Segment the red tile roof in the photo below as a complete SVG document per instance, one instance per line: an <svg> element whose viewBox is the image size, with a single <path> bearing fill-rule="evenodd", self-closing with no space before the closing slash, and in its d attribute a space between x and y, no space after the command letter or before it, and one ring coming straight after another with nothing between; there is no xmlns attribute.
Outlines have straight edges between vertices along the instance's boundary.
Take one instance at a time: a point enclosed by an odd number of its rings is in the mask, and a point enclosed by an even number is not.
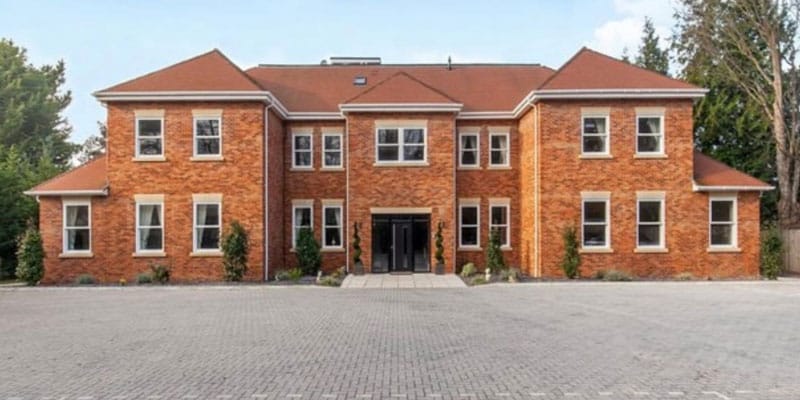
<svg viewBox="0 0 800 400"><path fill-rule="evenodd" d="M397 73L371 87L350 99L343 101L343 103L362 104L408 103L459 103L446 94L424 83L405 72L397 72Z"/></svg>
<svg viewBox="0 0 800 400"><path fill-rule="evenodd" d="M414 82L414 86L421 84L458 103L463 104L463 111L509 111L515 108L530 92L552 74L554 70L538 65L464 65L454 64L451 69L443 65L332 65L310 66L262 66L249 69L245 72L277 97L287 109L293 112L339 112L339 105L371 89L381 82L400 73L405 73L409 79L398 78L391 83ZM418 89L413 89L401 96L424 98ZM356 77L366 77L367 85L357 86L352 83ZM388 99L387 93L378 92L373 94L376 99Z"/></svg>
<svg viewBox="0 0 800 400"><path fill-rule="evenodd" d="M97 92L99 93L112 92L199 91L260 91L264 90L232 62L217 48L208 52L167 67Z"/></svg>
<svg viewBox="0 0 800 400"><path fill-rule="evenodd" d="M772 187L766 183L756 178L739 171L698 151L694 151L694 180L697 185L703 187L748 188L752 190L771 190Z"/></svg>
<svg viewBox="0 0 800 400"><path fill-rule="evenodd" d="M101 155L83 165L65 172L36 186L25 193L31 195L61 195L65 193L76 192L90 192L76 194L88 194L92 192L98 192L96 194L107 189L108 185L106 170L106 155Z"/></svg>
<svg viewBox="0 0 800 400"><path fill-rule="evenodd" d="M581 89L585 90L612 89L684 89L695 90L700 88L685 82L667 77L663 75L608 56L584 47L579 51L536 90L572 90Z"/></svg>

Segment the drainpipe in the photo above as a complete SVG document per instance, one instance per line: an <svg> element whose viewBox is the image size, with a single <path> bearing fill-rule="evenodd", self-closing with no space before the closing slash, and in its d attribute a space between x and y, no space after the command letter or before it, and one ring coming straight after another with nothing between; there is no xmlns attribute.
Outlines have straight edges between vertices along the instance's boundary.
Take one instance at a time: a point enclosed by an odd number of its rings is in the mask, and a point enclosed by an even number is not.
<svg viewBox="0 0 800 400"><path fill-rule="evenodd" d="M264 280L265 282L269 280L269 167L269 153L268 149L269 141L269 110L274 105L270 102L264 109L264 143L263 147L264 161L264 216L264 267Z"/></svg>
<svg viewBox="0 0 800 400"><path fill-rule="evenodd" d="M346 179L346 188L345 209L344 211L346 224L345 225L345 238L343 238L343 243L346 243L345 253L346 257L345 264L346 274L350 274L350 248L351 242L350 225L355 222L350 220L350 215L349 211L350 207L350 188L349 181L350 171L349 156L350 152L349 145L349 123L347 115L348 114L342 113L345 118L344 137L344 143L342 144L344 147L343 156L345 157Z"/></svg>

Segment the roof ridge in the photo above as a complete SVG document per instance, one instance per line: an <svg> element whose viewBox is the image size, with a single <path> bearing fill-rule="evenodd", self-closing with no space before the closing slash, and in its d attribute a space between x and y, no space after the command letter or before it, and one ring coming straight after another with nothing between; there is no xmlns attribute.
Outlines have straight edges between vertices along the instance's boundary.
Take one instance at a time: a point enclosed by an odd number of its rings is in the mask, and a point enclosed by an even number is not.
<svg viewBox="0 0 800 400"><path fill-rule="evenodd" d="M383 85L387 82L399 76L405 76L413 81L434 92L450 100L454 103L458 103L458 101L454 99L450 96L437 88L430 85L411 75L404 71L399 71L377 83L373 86L362 92L342 102L342 104L346 104L375 90Z"/></svg>
<svg viewBox="0 0 800 400"><path fill-rule="evenodd" d="M538 90L543 87L559 75L560 72L562 71L577 58L579 54L589 50L587 46L583 46L563 64L559 68L555 70L553 74L544 81L536 88L533 90Z"/></svg>
<svg viewBox="0 0 800 400"><path fill-rule="evenodd" d="M262 90L267 90L262 86L250 76L236 64L226 55L220 50L215 47L211 52L215 51L227 62L232 66L244 77L258 88Z"/></svg>
<svg viewBox="0 0 800 400"><path fill-rule="evenodd" d="M105 159L107 155L106 153L101 153L103 154L97 156L86 162L76 167L68 169L46 180L39 183L29 190L32 191L37 188L50 182L62 177L63 176L73 172L84 168L102 159ZM108 185L107 178L106 179L106 186Z"/></svg>

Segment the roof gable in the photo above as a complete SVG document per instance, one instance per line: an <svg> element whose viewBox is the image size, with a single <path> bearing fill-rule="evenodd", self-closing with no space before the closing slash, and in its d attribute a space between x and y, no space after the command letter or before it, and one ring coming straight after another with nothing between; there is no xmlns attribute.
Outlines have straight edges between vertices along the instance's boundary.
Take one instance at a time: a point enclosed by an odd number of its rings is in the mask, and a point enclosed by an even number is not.
<svg viewBox="0 0 800 400"><path fill-rule="evenodd" d="M24 193L31 195L53 195L76 194L90 195L91 194L104 194L108 187L106 168L106 156L102 155L76 168L69 170L35 186Z"/></svg>
<svg viewBox="0 0 800 400"><path fill-rule="evenodd" d="M756 178L737 170L698 151L695 150L693 160L693 172L695 184L701 187L712 188L716 187L723 188L749 188L752 190L770 190L773 188L766 183Z"/></svg>
<svg viewBox="0 0 800 400"><path fill-rule="evenodd" d="M656 72L611 57L587 48L583 47L536 90L585 90L624 89L630 90L643 89L690 90L701 89L685 82L668 77Z"/></svg>
<svg viewBox="0 0 800 400"><path fill-rule="evenodd" d="M459 103L446 94L424 83L418 79L403 71L398 72L363 92L343 102L346 104L397 104L402 103L452 104Z"/></svg>
<svg viewBox="0 0 800 400"><path fill-rule="evenodd" d="M219 91L263 91L261 87L232 62L218 49L214 49L208 52L122 83L100 91L98 93L121 92L174 92L189 91L196 92Z"/></svg>

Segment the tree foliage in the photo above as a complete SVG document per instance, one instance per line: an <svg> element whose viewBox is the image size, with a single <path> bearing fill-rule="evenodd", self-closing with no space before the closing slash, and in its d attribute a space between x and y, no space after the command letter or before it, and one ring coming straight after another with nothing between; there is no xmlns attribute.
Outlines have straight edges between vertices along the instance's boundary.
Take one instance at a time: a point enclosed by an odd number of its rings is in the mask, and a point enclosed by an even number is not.
<svg viewBox="0 0 800 400"><path fill-rule="evenodd" d="M490 269L493 273L497 273L507 268L501 248L501 240L499 232L496 228L490 231L489 241L489 245L486 256L486 267Z"/></svg>
<svg viewBox="0 0 800 400"><path fill-rule="evenodd" d="M97 122L98 128L98 133L87 138L81 146L78 156L78 163L83 164L105 153L107 137L107 128L105 124L99 121Z"/></svg>
<svg viewBox="0 0 800 400"><path fill-rule="evenodd" d="M359 232L359 225L357 222L353 224L353 240L352 244L353 250L352 259L353 257L353 263L357 265L362 262L361 257L362 253L361 244L361 240Z"/></svg>
<svg viewBox="0 0 800 400"><path fill-rule="evenodd" d="M224 236L221 245L223 256L223 269L225 281L241 281L247 270L247 259L249 251L249 240L248 235L245 229L238 221L234 220L231 224L229 230Z"/></svg>
<svg viewBox="0 0 800 400"><path fill-rule="evenodd" d="M579 269L581 261L579 251L579 245L576 227L571 226L564 229L562 236L564 243L564 254L561 263L562 270L567 278L573 279L579 276Z"/></svg>
<svg viewBox="0 0 800 400"><path fill-rule="evenodd" d="M638 54L635 58L635 64L639 66L662 74L667 75L669 71L669 47L662 48L660 44L660 38L656 33L652 20L649 18L645 18L643 29L641 45L638 50ZM625 53L622 57L628 57Z"/></svg>
<svg viewBox="0 0 800 400"><path fill-rule="evenodd" d="M320 246L314 237L313 231L308 228L302 228L299 232L295 251L299 267L301 268L306 275L315 275L321 266L321 260Z"/></svg>
<svg viewBox="0 0 800 400"><path fill-rule="evenodd" d="M30 225L20 239L17 256L18 260L18 264L16 274L19 279L32 286L37 284L44 277L44 258L45 254L41 236L38 230L32 225Z"/></svg>
<svg viewBox="0 0 800 400"><path fill-rule="evenodd" d="M437 230L435 234L435 252L434 256L438 264L443 265L445 262L443 240L443 222L439 222L437 225Z"/></svg>

